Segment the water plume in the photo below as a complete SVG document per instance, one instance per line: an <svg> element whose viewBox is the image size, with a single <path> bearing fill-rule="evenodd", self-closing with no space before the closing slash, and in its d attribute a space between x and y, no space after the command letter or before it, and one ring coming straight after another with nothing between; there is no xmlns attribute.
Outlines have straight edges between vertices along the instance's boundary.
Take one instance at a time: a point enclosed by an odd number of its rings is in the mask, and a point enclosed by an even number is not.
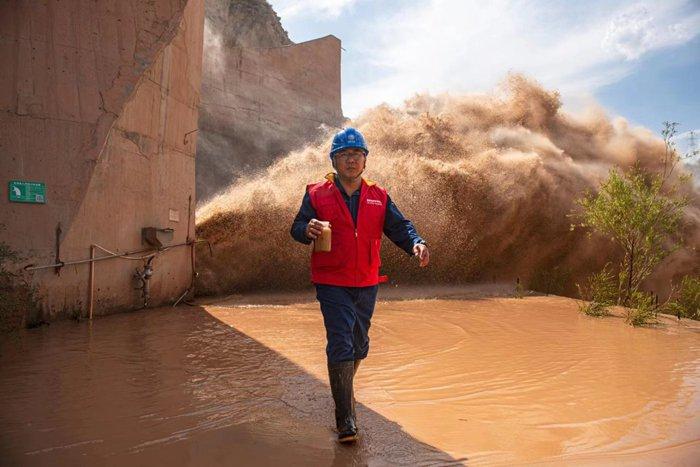
<svg viewBox="0 0 700 467"><path fill-rule="evenodd" d="M432 254L430 267L423 269L385 239L382 255L383 269L394 283L454 283L481 281L521 280L527 285L555 270L566 274L566 292L573 292L575 282L616 257L612 244L595 235L589 238L582 230L569 230L576 201L587 191L594 191L611 167L630 168L634 163L651 170L657 169L665 149L664 142L647 129L631 126L622 118L610 119L600 107L575 116L562 111L560 97L521 75L510 75L500 87L488 95L416 95L399 108L383 105L368 110L353 123L365 136L370 148L365 176L380 183L429 244ZM327 155L332 135L330 130L321 140L283 158L258 175L235 184L197 210L197 234L213 243L214 256L201 249L198 259L200 293L219 293L266 289L298 289L309 285L309 247L296 243L289 237L289 228L302 200L305 184L320 180L331 168ZM684 274L700 272L700 193L688 182L680 187L690 200L684 220L685 247L666 259L646 287L662 294L668 290L669 281Z"/></svg>

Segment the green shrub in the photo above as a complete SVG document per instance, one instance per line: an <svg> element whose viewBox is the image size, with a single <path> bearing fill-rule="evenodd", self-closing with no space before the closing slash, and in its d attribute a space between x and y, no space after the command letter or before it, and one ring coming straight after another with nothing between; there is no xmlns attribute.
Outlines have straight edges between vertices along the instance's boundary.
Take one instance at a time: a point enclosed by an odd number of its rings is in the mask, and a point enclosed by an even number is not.
<svg viewBox="0 0 700 467"><path fill-rule="evenodd" d="M599 303L595 302L582 302L578 304L579 311L580 311L589 316L599 317L608 315L609 313L607 307Z"/></svg>
<svg viewBox="0 0 700 467"><path fill-rule="evenodd" d="M517 278L514 293L514 297L517 298L521 299L525 296L527 291L522 283L519 278Z"/></svg>
<svg viewBox="0 0 700 467"><path fill-rule="evenodd" d="M539 270L532 279L530 285L530 289L549 295L549 294L562 295L565 293L567 284L569 283L571 272L556 265L553 269Z"/></svg>
<svg viewBox="0 0 700 467"><path fill-rule="evenodd" d="M681 318L687 318L700 320L700 277L685 276L682 280L677 299L671 302L665 311Z"/></svg>
<svg viewBox="0 0 700 467"><path fill-rule="evenodd" d="M627 310L626 322L634 326L640 326L650 324L656 322L657 314L657 308L655 304L655 300L653 295L640 291L634 291L630 299L630 306Z"/></svg>
<svg viewBox="0 0 700 467"><path fill-rule="evenodd" d="M590 316L604 316L608 314L608 308L616 303L618 291L616 281L616 277L611 269L610 264L606 264L603 270L588 277L584 285L576 284L580 298L585 301L579 304L579 310Z"/></svg>

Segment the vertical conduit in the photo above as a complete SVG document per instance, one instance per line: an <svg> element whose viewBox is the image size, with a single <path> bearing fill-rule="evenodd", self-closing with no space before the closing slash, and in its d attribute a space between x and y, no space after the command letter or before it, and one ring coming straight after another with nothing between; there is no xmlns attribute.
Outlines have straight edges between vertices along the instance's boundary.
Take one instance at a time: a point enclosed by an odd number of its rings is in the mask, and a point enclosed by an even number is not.
<svg viewBox="0 0 700 467"><path fill-rule="evenodd" d="M95 254L95 246L91 244L90 249L90 262L89 285L89 319L92 320L93 316L94 289L94 276L95 260L94 262Z"/></svg>

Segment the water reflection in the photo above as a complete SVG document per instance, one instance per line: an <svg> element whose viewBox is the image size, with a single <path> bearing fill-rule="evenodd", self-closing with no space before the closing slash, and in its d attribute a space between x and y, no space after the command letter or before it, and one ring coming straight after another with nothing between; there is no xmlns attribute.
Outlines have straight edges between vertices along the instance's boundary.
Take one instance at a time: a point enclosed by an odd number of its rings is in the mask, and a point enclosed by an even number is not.
<svg viewBox="0 0 700 467"><path fill-rule="evenodd" d="M316 303L289 304L273 296L266 307L264 297L256 297L257 305L221 304L197 308L161 309L97 319L92 324L65 322L2 338L0 345L0 456L5 464L44 465L151 463L181 465L281 464L290 465L442 465L468 461L469 465L544 462L573 464L687 462L700 457L700 333L670 320L656 329L634 329L616 318L594 319L580 315L571 300L556 298L379 301L371 332L372 350L357 376L358 419L362 430L362 440L352 449L336 445L332 425L332 402L325 372L324 331Z"/></svg>
<svg viewBox="0 0 700 467"><path fill-rule="evenodd" d="M179 308L113 316L86 323L56 323L15 336L5 336L0 344L0 457L3 463L29 465L70 465L96 461L119 464L135 462L182 465L229 465L233 462L249 464L322 465L382 464L383 452L367 446L346 450L337 448L330 418L332 401L326 384L250 337L213 318L202 308ZM383 422L394 442L411 455L429 462L453 462L448 456L409 437L399 426L374 414L378 424ZM298 398L315 400L320 412L299 411L286 402L291 389Z"/></svg>

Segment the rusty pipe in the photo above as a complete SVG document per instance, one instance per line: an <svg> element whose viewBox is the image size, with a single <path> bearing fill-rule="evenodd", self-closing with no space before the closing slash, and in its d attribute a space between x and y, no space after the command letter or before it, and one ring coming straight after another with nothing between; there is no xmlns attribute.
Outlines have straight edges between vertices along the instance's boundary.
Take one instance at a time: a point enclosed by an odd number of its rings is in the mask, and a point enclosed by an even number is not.
<svg viewBox="0 0 700 467"><path fill-rule="evenodd" d="M94 263L95 246L91 244L90 249L90 258L92 261L90 262L89 281L89 319L92 320L93 316L94 294L94 287L95 261Z"/></svg>
<svg viewBox="0 0 700 467"><path fill-rule="evenodd" d="M168 249L180 246L189 245L193 243L209 243L207 240L201 239L199 240L182 242L182 243L171 245L155 250L152 248L137 250L120 254L111 254L95 258L57 263L37 266L30 264L22 268L26 271L30 271L68 265L84 264L108 259L125 257L140 253L151 252L157 253L168 250ZM152 255L146 255L145 257L139 258L124 258L127 259L142 260L147 258ZM210 253L211 251L211 245L210 247Z"/></svg>

